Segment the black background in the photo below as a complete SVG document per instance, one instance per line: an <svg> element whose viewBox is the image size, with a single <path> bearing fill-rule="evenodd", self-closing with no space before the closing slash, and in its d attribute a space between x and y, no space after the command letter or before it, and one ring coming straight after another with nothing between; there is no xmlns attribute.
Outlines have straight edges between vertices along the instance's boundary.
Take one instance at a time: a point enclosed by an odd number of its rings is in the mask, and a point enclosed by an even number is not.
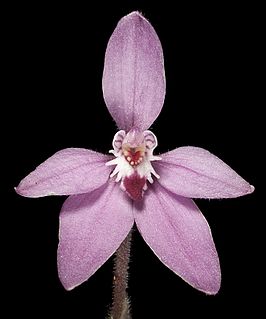
<svg viewBox="0 0 266 319"><path fill-rule="evenodd" d="M5 69L3 89L5 98L2 133L3 145L9 156L3 156L10 168L4 169L3 175L8 172L7 189L8 208L4 209L4 217L8 217L8 221L2 224L4 237L3 246L6 256L3 263L7 270L3 277L8 280L5 290L10 312L14 311L37 318L43 314L73 315L74 318L104 318L111 299L112 259L99 269L87 282L70 292L65 291L57 277L56 254L58 239L58 216L64 197L54 197L35 199L22 198L14 193L13 187L40 163L60 149L68 147L81 147L107 153L117 128L107 110L102 96L101 81L105 49L109 38L119 19L133 10L140 10L153 25L159 36L164 50L167 87L164 109L151 128L159 140L158 153L180 146L191 145L206 148L226 162L244 178L256 187L255 193L242 198L225 200L196 200L210 224L220 258L222 271L222 288L217 296L207 296L193 289L161 264L135 230L134 235L129 287L134 318L180 318L191 315L208 316L239 314L258 311L260 305L258 289L264 278L260 272L262 251L259 247L259 235L257 230L262 212L258 205L258 147L262 116L258 111L263 104L260 98L262 92L261 69L262 40L261 35L261 8L246 4L234 5L219 4L213 5L192 4L172 6L165 1L150 5L143 1L115 1L111 7L102 2L97 5L61 4L14 4L4 10L4 65ZM8 124L8 130L4 129L4 124Z"/></svg>

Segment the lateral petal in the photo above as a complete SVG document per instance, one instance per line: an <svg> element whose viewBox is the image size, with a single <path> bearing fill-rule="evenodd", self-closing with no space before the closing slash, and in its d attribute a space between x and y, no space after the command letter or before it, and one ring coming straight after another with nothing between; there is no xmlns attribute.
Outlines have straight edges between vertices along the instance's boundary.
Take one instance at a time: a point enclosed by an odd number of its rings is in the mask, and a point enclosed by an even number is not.
<svg viewBox="0 0 266 319"><path fill-rule="evenodd" d="M166 153L160 155L162 160L153 163L156 171L160 176L159 183L167 189L176 194L187 197L194 198L231 198L246 195L254 191L254 187L247 182L232 169L220 159L206 150L201 148L187 146L189 147L181 147Z"/></svg>
<svg viewBox="0 0 266 319"><path fill-rule="evenodd" d="M157 183L156 183L149 188L145 195L145 200L141 208L142 203L135 203L134 208L134 215L137 227L146 242L157 256L164 264L188 283L195 288L208 294L216 294L220 287L221 275L220 271L219 260L208 223L198 208L191 199L178 196L167 191Z"/></svg>
<svg viewBox="0 0 266 319"><path fill-rule="evenodd" d="M15 190L19 194L26 197L40 197L52 195L70 195L90 192L106 183L109 177L111 171L110 167L105 166L105 164L111 157L90 150L78 148L67 148L56 153L41 164L36 169L23 179Z"/></svg>
<svg viewBox="0 0 266 319"><path fill-rule="evenodd" d="M91 193L71 196L66 200L62 208L60 215L59 245L58 250L58 269L59 277L63 285L67 290L71 290L85 281L94 274L97 269L102 266L117 249L129 232L134 223L131 200L119 188L114 182L110 182L103 188L98 189Z"/></svg>

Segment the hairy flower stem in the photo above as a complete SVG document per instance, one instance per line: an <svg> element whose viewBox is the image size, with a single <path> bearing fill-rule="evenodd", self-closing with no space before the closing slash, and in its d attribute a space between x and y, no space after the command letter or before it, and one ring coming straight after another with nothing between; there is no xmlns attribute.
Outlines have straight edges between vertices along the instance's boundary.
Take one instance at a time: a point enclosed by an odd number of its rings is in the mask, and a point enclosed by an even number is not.
<svg viewBox="0 0 266 319"><path fill-rule="evenodd" d="M131 317L130 312L129 301L127 293L128 279L128 273L130 254L130 250L132 234L131 230L116 252L114 263L113 291L113 300L109 319L130 319Z"/></svg>

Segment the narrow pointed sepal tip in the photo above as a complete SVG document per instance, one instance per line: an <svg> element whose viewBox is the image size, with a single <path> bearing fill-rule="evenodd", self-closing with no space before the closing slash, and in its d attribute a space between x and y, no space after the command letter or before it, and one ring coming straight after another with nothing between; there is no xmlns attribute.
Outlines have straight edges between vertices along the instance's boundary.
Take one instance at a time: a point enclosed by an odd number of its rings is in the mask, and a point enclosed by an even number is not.
<svg viewBox="0 0 266 319"><path fill-rule="evenodd" d="M14 187L15 192L19 195L25 197L29 197L33 198L38 196L33 196L29 194L28 194L27 190L26 190L21 186L21 182L17 187Z"/></svg>
<svg viewBox="0 0 266 319"><path fill-rule="evenodd" d="M45 193L37 193L33 191L32 190L37 183L35 185L27 181L27 177L21 181L17 187L14 187L15 192L19 195L24 197L31 198L38 198L48 196L52 196L57 195L57 194L51 191L50 192L48 191Z"/></svg>
<svg viewBox="0 0 266 319"><path fill-rule="evenodd" d="M60 277L62 276L60 275L62 274L58 273L58 276L61 283L63 287L66 291L71 291L77 287L84 282L88 281L86 280L82 282L80 282L76 284L69 285L68 280L67 282L67 278ZM89 276L88 280L90 278Z"/></svg>
<svg viewBox="0 0 266 319"><path fill-rule="evenodd" d="M143 18L143 14L142 16L141 12L137 11L133 11L127 15L128 17L131 16L138 16Z"/></svg>
<svg viewBox="0 0 266 319"><path fill-rule="evenodd" d="M221 286L221 272L220 268L219 259L217 259L218 263L215 266L217 267L213 267L209 269L209 272L210 276L201 276L197 278L195 282L187 279L185 276L181 275L175 271L173 272L176 274L181 277L181 278L195 289L207 295L217 295L220 290ZM169 266L170 270L174 270L170 268Z"/></svg>
<svg viewBox="0 0 266 319"><path fill-rule="evenodd" d="M242 188L239 188L239 193L234 196L235 197L239 197L251 194L254 192L255 188L254 186L249 184L249 183L244 180Z"/></svg>
<svg viewBox="0 0 266 319"><path fill-rule="evenodd" d="M241 192L239 192L238 196L234 196L236 197L239 197L251 194L255 191L255 187L254 186L249 184L249 183L245 181L245 185L243 185Z"/></svg>
<svg viewBox="0 0 266 319"><path fill-rule="evenodd" d="M78 286L67 286L63 283L61 279L60 280L60 281L62 285L66 291L70 291L77 287Z"/></svg>
<svg viewBox="0 0 266 319"><path fill-rule="evenodd" d="M19 192L18 187L14 187L14 191L18 194L20 195Z"/></svg>
<svg viewBox="0 0 266 319"><path fill-rule="evenodd" d="M203 292L207 295L217 295L219 293L221 286L221 276L219 280L215 285L215 286L208 290L201 290L201 289L199 290Z"/></svg>
<svg viewBox="0 0 266 319"><path fill-rule="evenodd" d="M195 281L189 281L181 275L175 272L178 275L185 281L189 284L194 288L207 295L216 295L219 293L221 286L221 271L219 259L219 258L216 252L216 258L215 256L216 261L208 270L208 275L201 275L197 277Z"/></svg>

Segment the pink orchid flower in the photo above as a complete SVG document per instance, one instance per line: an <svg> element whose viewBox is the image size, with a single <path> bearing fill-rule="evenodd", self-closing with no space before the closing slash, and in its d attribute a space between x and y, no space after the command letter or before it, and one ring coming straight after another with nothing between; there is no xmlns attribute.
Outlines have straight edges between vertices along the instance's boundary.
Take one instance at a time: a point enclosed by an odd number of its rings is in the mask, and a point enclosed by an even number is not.
<svg viewBox="0 0 266 319"><path fill-rule="evenodd" d="M104 155L87 149L71 148L61 150L48 159L22 180L16 189L18 194L28 197L39 197L53 195L70 195L65 201L60 214L60 222L58 256L58 269L60 280L68 291L84 282L113 255L130 231L134 223L144 239L156 255L165 265L195 288L208 294L216 294L220 287L221 276L219 260L208 223L191 198L231 198L245 195L253 192L254 188L221 160L204 149L196 147L181 147L158 156L152 155L157 145L156 136L148 129L159 115L163 105L165 94L165 79L163 55L160 40L150 23L139 12L133 12L120 20L109 41L106 52L103 76L103 94L108 109L120 130L114 135L112 155Z"/></svg>

